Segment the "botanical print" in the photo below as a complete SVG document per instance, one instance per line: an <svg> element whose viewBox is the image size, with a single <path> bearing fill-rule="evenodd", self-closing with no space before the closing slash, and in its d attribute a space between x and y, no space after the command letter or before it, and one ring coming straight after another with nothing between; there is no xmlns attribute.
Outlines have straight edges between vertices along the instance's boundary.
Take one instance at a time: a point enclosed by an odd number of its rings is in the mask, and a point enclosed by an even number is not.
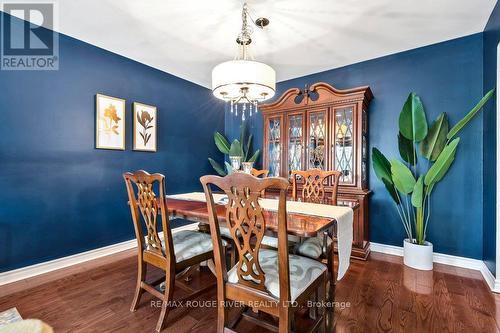
<svg viewBox="0 0 500 333"><path fill-rule="evenodd" d="M140 133L139 133L142 138L144 146L145 145L146 146L151 137L152 134L147 131L155 126L151 125L151 124L154 119L147 111L142 110L140 113L141 114L137 113L137 119L138 123L142 126L142 129Z"/></svg>
<svg viewBox="0 0 500 333"><path fill-rule="evenodd" d="M107 149L112 149L125 150L125 100L98 94L96 97L96 148Z"/></svg>
<svg viewBox="0 0 500 333"><path fill-rule="evenodd" d="M134 124L133 147L134 150L143 151L156 151L157 149L156 145L157 137L157 111L156 107L139 103L133 103L134 113Z"/></svg>
<svg viewBox="0 0 500 333"><path fill-rule="evenodd" d="M112 134L109 132L112 132L117 135L119 135L119 132L117 131L119 122L122 119L117 116L117 113L116 108L114 105L110 104L104 111L104 126L103 131L107 132L108 134Z"/></svg>

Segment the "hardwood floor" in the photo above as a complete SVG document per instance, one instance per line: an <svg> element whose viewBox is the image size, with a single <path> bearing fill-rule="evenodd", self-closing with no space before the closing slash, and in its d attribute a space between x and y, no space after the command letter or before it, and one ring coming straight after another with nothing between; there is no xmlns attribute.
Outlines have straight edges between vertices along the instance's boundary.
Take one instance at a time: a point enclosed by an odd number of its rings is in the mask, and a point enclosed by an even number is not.
<svg viewBox="0 0 500 333"><path fill-rule="evenodd" d="M367 262L353 261L346 277L337 284L335 315L333 332L499 332L500 312L500 296L491 293L479 272L436 264L433 272L418 271L402 266L402 258L373 253ZM56 332L153 332L160 309L156 306L155 299L146 293L143 297L138 310L133 314L129 310L133 295L136 275L136 263L135 252L130 251L128 256L120 255L113 261L108 258L99 265L90 262L70 268L70 275L61 278L61 272L56 273L57 280L51 281L50 276L39 278L32 279L1 288L4 296L0 298L0 311L16 306L23 318L39 318L53 326ZM201 295L193 302L173 310L168 317L168 325L164 332L199 332L206 333L215 332L216 309L210 305L216 298L215 289ZM214 282L214 278L205 267L191 282L194 287ZM244 320L238 327L238 332L265 332L250 321ZM182 297L183 288L177 288L173 299ZM158 271L153 271L152 278L158 277ZM18 291L20 285L24 290Z"/></svg>

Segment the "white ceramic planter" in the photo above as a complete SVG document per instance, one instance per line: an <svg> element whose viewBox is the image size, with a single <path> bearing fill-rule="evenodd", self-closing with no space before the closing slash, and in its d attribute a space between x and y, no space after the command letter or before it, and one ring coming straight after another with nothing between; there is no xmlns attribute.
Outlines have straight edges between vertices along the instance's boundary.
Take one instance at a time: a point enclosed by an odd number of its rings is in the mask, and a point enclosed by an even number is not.
<svg viewBox="0 0 500 333"><path fill-rule="evenodd" d="M433 247L432 243L426 241L424 245L420 245L411 243L409 239L404 239L404 264L410 267L421 270L433 270Z"/></svg>

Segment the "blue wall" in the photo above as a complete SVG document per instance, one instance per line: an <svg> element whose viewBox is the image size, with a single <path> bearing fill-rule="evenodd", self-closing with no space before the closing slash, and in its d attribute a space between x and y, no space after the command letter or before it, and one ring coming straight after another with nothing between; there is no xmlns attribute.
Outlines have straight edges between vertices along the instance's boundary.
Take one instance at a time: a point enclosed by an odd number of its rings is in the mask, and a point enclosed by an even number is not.
<svg viewBox="0 0 500 333"><path fill-rule="evenodd" d="M443 110L448 113L451 125L459 120L469 111L482 96L483 91L482 60L483 37L481 33L388 56L278 83L277 97L292 86L302 88L307 84L323 81L341 89L351 88L362 85L369 85L375 97L369 108L369 135L370 147L376 146L389 157L400 157L397 150L398 116L409 92L414 91L422 98L429 121L433 121ZM462 139L455 162L445 179L437 186L432 199L432 216L428 230L428 240L434 243L436 252L482 259L482 238L483 232L482 217L482 152L483 146L482 125L482 113L460 134ZM402 246L404 231L390 198L370 167L370 176L369 187L374 193L371 199L370 210L370 237L373 242ZM262 148L262 118L259 114L247 121L258 141L255 145ZM240 121L227 113L226 118L226 133L231 137L235 137Z"/></svg>
<svg viewBox="0 0 500 333"><path fill-rule="evenodd" d="M490 270L495 274L496 264L496 213L495 209L496 205L496 104L496 98L492 98L485 106L484 110L483 135L484 148L483 152L484 162L483 177L484 181L483 194L484 198L483 205L483 259ZM483 68L483 87L484 93L496 85L497 61L497 46L500 40L500 6L498 2L493 11L485 28L483 35L484 50L483 55L484 59Z"/></svg>
<svg viewBox="0 0 500 333"><path fill-rule="evenodd" d="M122 172L141 168L167 175L167 193L200 190L199 176L213 172L207 161L208 155L223 160L213 144L212 137L214 130L224 131L224 117L221 105L216 103L209 90L171 75L69 37L60 34L60 65L58 71L0 71L0 189L0 272L131 239L134 235ZM126 138L127 151L94 150L94 102L96 92L127 99ZM132 152L132 101L137 101L157 106L159 114L158 153Z"/></svg>

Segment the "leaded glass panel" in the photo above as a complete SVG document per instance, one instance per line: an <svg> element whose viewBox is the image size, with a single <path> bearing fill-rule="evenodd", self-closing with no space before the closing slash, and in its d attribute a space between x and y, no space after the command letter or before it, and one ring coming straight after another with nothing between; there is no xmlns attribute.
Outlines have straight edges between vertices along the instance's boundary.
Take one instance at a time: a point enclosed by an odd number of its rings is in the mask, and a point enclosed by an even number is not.
<svg viewBox="0 0 500 333"><path fill-rule="evenodd" d="M269 172L269 176L280 176L281 165L281 123L280 118L273 118L269 120L268 131L269 145L268 150Z"/></svg>
<svg viewBox="0 0 500 333"><path fill-rule="evenodd" d="M303 115L299 114L297 115L292 115L288 118L289 120L288 145L288 170L289 174L294 170L302 170L303 139Z"/></svg>
<svg viewBox="0 0 500 333"><path fill-rule="evenodd" d="M326 112L325 111L321 112L311 112L309 115L309 131L308 156L308 168L317 168L325 170L326 140Z"/></svg>
<svg viewBox="0 0 500 333"><path fill-rule="evenodd" d="M353 168L354 164L353 143L354 134L353 133L353 107L346 107L348 108L335 109L335 164L335 169L342 172L340 179L341 182L346 183L353 183Z"/></svg>

